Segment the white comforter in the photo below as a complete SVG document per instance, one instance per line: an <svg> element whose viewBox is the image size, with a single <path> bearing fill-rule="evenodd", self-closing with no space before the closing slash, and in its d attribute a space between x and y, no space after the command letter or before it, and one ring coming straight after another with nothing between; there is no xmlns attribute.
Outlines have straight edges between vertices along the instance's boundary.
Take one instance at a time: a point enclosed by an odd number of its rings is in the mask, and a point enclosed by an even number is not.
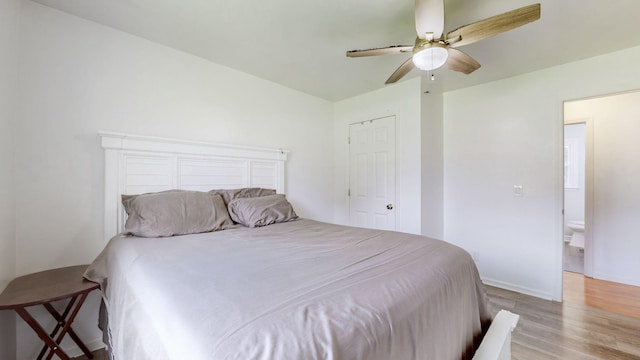
<svg viewBox="0 0 640 360"><path fill-rule="evenodd" d="M483 289L474 263L465 251L444 242L413 235L332 225L308 220L299 220L255 229L239 228L211 233L163 238L114 237L87 272L85 277L101 283L109 317L112 350L116 360L161 359L371 359L390 360L413 359L456 360L470 356L490 318Z"/></svg>

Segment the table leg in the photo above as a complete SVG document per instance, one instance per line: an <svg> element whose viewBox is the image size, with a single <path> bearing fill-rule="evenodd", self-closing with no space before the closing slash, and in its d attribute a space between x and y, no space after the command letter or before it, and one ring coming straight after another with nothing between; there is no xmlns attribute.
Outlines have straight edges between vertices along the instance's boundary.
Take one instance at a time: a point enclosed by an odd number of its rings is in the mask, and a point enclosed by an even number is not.
<svg viewBox="0 0 640 360"><path fill-rule="evenodd" d="M80 294L80 298L79 300L73 309L69 317L65 322L61 332L56 339L56 344L60 344L66 334L70 330L71 326L81 307L85 301L90 291L87 291ZM47 356L47 360L51 360L53 355L50 351L49 356Z"/></svg>
<svg viewBox="0 0 640 360"><path fill-rule="evenodd" d="M59 342L55 342L42 328L33 318L26 310L23 306L15 309L16 313L28 324L45 343L51 350L51 356L55 353L62 360L68 360L70 359L67 355L59 346Z"/></svg>
<svg viewBox="0 0 640 360"><path fill-rule="evenodd" d="M51 334L51 337L54 337L62 326L66 323L66 319L71 308L73 304L77 298L75 295L69 302L62 315L49 303L42 304L49 312L58 322L55 328ZM73 340L83 352L89 359L94 358L90 351L71 327L69 327L68 333ZM42 350L41 354L46 350L46 346Z"/></svg>
<svg viewBox="0 0 640 360"><path fill-rule="evenodd" d="M62 316L63 318L59 320L59 316L57 318L52 312L52 310L59 315L57 312L50 303L44 303L43 306L53 315L57 322L54 330L50 333L50 337L53 339L63 325L64 321L62 320L67 317L72 307L73 303L77 300L77 296L73 296L69 301L64 311ZM47 344L44 344L36 360L41 360L44 355L45 355L48 348Z"/></svg>

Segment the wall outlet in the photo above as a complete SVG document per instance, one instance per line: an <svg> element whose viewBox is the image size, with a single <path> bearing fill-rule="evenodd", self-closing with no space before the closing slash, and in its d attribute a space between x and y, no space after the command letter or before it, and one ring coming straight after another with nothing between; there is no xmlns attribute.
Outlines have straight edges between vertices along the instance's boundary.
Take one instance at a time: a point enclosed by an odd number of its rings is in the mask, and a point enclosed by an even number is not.
<svg viewBox="0 0 640 360"><path fill-rule="evenodd" d="M524 194L524 190L523 185L514 185L513 188L513 196L520 197L522 197Z"/></svg>

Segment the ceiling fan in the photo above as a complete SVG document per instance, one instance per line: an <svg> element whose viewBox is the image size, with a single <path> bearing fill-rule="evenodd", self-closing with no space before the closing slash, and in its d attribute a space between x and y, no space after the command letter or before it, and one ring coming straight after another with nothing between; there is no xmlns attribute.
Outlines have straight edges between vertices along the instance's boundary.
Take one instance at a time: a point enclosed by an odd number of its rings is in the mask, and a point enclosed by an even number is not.
<svg viewBox="0 0 640 360"><path fill-rule="evenodd" d="M428 71L436 69L443 65L452 70L468 74L478 69L481 65L469 55L457 49L458 48L513 29L540 19L540 4L534 4L520 8L473 23L460 27L444 35L444 0L415 0L415 21L417 37L414 45L398 45L380 48L347 51L346 56L351 57L361 57L394 54L413 52L412 57L407 60L386 80L385 84L393 83L399 80L415 67Z"/></svg>

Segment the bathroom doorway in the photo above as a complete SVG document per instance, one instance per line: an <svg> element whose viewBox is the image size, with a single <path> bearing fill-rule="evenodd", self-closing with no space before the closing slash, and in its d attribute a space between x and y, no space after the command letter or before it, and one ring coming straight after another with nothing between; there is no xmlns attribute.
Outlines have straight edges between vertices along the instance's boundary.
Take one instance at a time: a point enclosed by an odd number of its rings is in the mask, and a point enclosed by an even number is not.
<svg viewBox="0 0 640 360"><path fill-rule="evenodd" d="M565 122L564 129L564 232L563 270L584 275L585 241L585 189L586 183L585 179L586 167L586 134L587 120L570 120Z"/></svg>
<svg viewBox="0 0 640 360"><path fill-rule="evenodd" d="M593 214L594 135L594 120L592 116L575 116L584 114L579 111L574 110L586 104L586 100L565 103L564 128L564 220L563 271L567 271L593 278L593 248L592 244Z"/></svg>
<svg viewBox="0 0 640 360"><path fill-rule="evenodd" d="M640 144L637 140L637 135L640 131L640 91L635 91L565 102L563 107L565 135L571 135L573 128L568 127L577 124L584 124L584 164L584 248L583 257L584 275L591 278L640 287L640 264L636 255L640 252L640 244L637 240L640 230L640 190L637 186L640 181L640 162L637 154L640 154ZM570 221L580 220L580 213L572 212L570 203L572 194L579 193L580 180L572 180L571 176L573 170L570 162L580 155L571 154L571 141L565 139L565 199L564 208L565 254L569 256L575 253L570 245L574 232L569 226Z"/></svg>

